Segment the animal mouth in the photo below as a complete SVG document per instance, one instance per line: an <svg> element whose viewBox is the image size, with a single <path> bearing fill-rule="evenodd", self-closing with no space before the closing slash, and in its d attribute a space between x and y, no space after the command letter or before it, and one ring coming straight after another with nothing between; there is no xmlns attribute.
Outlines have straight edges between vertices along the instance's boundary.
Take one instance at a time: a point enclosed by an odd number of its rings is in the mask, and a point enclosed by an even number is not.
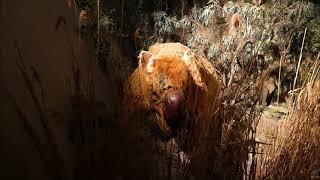
<svg viewBox="0 0 320 180"><path fill-rule="evenodd" d="M178 90L169 90L166 95L165 100L165 105L164 116L166 123L171 130L172 132L172 137L174 137L177 135L177 131L182 128L183 128L183 124L187 121L185 102L185 97L183 92Z"/></svg>
<svg viewBox="0 0 320 180"><path fill-rule="evenodd" d="M163 100L164 105L162 110L163 114L162 113L163 116L160 115L159 111L151 111L149 115L146 116L148 117L157 119L158 123L153 124L151 127L151 132L156 138L160 138L163 141L168 141L172 139L172 138L176 138L180 133L181 132L186 130L189 119L188 112L186 106L186 102L185 97L183 92L179 90L168 90L165 95L165 96ZM162 123L159 123L160 118L164 118L163 119ZM149 119L148 121L145 122L149 122Z"/></svg>

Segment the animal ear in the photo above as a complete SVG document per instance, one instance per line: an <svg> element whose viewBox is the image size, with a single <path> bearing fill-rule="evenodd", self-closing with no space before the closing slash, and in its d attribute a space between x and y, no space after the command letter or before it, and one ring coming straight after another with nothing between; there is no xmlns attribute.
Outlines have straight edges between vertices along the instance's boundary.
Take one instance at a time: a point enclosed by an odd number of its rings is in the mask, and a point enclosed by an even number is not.
<svg viewBox="0 0 320 180"><path fill-rule="evenodd" d="M151 73L153 70L153 68L155 61L153 57L153 56L154 55L149 52L145 51L141 51L138 57L139 61L139 67L145 70L149 73Z"/></svg>

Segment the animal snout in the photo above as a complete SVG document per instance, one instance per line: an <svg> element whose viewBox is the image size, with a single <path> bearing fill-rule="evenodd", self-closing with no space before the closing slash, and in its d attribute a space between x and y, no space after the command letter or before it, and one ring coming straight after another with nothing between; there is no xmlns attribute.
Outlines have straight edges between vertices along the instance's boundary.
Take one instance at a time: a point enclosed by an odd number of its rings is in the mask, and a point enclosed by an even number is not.
<svg viewBox="0 0 320 180"><path fill-rule="evenodd" d="M165 102L165 118L167 123L170 127L174 129L178 128L179 124L184 117L185 98L184 94L182 91L176 90L169 90L166 95Z"/></svg>

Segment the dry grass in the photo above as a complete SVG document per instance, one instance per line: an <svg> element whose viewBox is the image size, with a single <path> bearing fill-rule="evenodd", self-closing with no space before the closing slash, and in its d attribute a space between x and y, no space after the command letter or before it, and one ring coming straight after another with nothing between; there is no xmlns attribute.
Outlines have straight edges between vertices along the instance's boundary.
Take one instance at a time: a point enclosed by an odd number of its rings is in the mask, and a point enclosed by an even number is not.
<svg viewBox="0 0 320 180"><path fill-rule="evenodd" d="M23 51L20 49L18 41L14 41L14 46L18 57L16 62L17 68L24 82L23 87L26 92L31 98L31 102L37 113L34 119L27 116L27 113L24 109L22 105L18 104L18 101L14 95L7 89L8 87L1 81L0 88L4 90L5 95L7 95L10 103L16 112L19 119L19 123L21 123L26 135L32 139L33 146L34 146L39 154L40 158L43 162L43 165L48 174L50 179L60 179L65 176L65 169L64 164L58 149L58 145L55 136L48 120L48 113L47 109L46 98L44 95L44 90L42 82L41 77L35 67L31 67L31 72L29 72L27 67L24 61ZM35 121L40 121L41 129L36 129L33 125Z"/></svg>
<svg viewBox="0 0 320 180"><path fill-rule="evenodd" d="M276 141L273 145L274 150L269 152L266 156L268 156L264 163L264 168L259 177L266 179L310 179L313 171L319 169L320 159L320 128L320 121L319 123L320 115L320 82L318 78L319 74L312 73L307 84L301 88L300 92L296 96L296 100L294 101L288 116L284 121L285 122L280 128ZM316 72L319 70L319 66L316 62L314 68L318 70L311 69L311 71Z"/></svg>
<svg viewBox="0 0 320 180"><path fill-rule="evenodd" d="M107 74L109 83L113 85L116 97L112 97L109 103L113 108L109 111L114 111L110 118L115 125L107 128L113 128L107 138L103 136L104 140L109 142L104 148L98 146L99 142L89 139L93 136L99 140L97 122L98 110L94 97L94 84L92 72L87 72L88 80L80 77L81 71L68 36L66 37L73 57L73 78L70 82L73 117L70 121L75 121L78 128L75 134L76 159L74 177L78 179L114 179L119 177L125 179L188 179L192 176L196 179L295 179L309 179L312 171L320 165L320 121L320 101L319 62L317 61L312 69L306 85L302 87L296 99L292 104L292 108L284 126L276 141L264 155L260 156L258 149L260 142L256 142L256 127L259 122L262 110L257 104L262 88L260 83L261 75L257 72L251 73L257 70L254 66L256 56L248 58L243 56L245 47L239 45L236 52L231 55L232 69L225 69L226 78L227 82L219 101L219 107L215 114L203 115L211 119L198 119L197 122L207 122L198 133L202 133L201 138L196 139L196 143L192 142L191 152L183 152L173 140L166 143L159 141L145 138L142 131L144 127L143 120L150 117L142 112L130 116L127 112L122 110L122 82L128 72L122 72L121 66L121 50L116 51L115 60L120 56L120 61L110 62L110 69ZM33 84L37 83L42 91L41 79L34 71L36 82L31 82L22 61L17 65L26 83L26 88L30 93L37 109L47 138L45 144L41 143L22 111L13 99L12 102L21 118L26 131L33 139L47 166L50 175L56 175L51 179L63 179L64 173L59 164L62 164L50 131L47 126L47 112L45 108L45 98L41 95L37 97L33 91ZM248 69L242 69L235 71L235 62L236 58L240 62L245 62ZM130 119L131 124L122 124ZM102 37L102 33L98 33L98 39ZM198 129L194 123L192 129ZM98 42L98 50L102 42ZM182 137L186 139L192 139L192 137ZM96 148L91 148L92 143ZM53 147L47 151L47 147ZM94 66L95 62L89 65ZM54 165L50 166L53 161Z"/></svg>

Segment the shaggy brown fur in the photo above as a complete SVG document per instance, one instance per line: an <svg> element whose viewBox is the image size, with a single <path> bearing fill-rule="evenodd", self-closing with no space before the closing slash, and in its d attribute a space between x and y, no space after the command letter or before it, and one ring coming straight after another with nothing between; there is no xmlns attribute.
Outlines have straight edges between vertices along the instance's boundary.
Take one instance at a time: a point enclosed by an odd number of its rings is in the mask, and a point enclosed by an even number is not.
<svg viewBox="0 0 320 180"><path fill-rule="evenodd" d="M184 121L182 129L192 126L192 134L202 134L206 125L208 125L210 118L216 110L216 106L220 92L220 83L213 67L206 59L195 54L187 47L179 43L165 43L163 44L156 44L150 47L148 51L141 52L139 59L139 66L130 76L125 84L125 102L131 114L135 114L138 110L142 119L146 118L149 112L155 113L155 123L161 131L168 139L172 138L172 133L173 129L168 125L165 119L166 105L165 99L169 91L178 91L184 94L185 100L184 99L185 110L189 116ZM130 118L134 118L132 115Z"/></svg>

